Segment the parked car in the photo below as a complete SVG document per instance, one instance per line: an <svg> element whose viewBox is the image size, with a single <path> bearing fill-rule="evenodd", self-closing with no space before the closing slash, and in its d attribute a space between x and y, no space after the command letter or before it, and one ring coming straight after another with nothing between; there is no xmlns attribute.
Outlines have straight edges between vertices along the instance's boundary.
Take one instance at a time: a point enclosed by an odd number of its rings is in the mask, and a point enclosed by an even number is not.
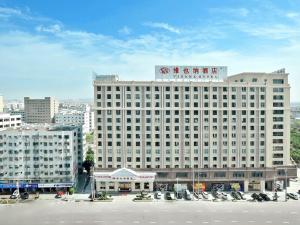
<svg viewBox="0 0 300 225"><path fill-rule="evenodd" d="M194 196L196 199L200 199L201 197L199 196L201 195L196 192L194 192Z"/></svg>
<svg viewBox="0 0 300 225"><path fill-rule="evenodd" d="M56 195L55 194L55 198L62 198L62 197L64 194L64 192L62 191L58 191Z"/></svg>
<svg viewBox="0 0 300 225"><path fill-rule="evenodd" d="M298 200L298 195L297 195L293 193L287 193L287 196L292 199L294 200Z"/></svg>
<svg viewBox="0 0 300 225"><path fill-rule="evenodd" d="M206 199L206 201L209 197L209 194L208 193L204 191L205 192L201 191L203 192L200 192L200 195L204 198L202 199Z"/></svg>
<svg viewBox="0 0 300 225"><path fill-rule="evenodd" d="M191 194L189 190L185 190L184 193L184 198L187 200L192 200L192 198Z"/></svg>
<svg viewBox="0 0 300 225"><path fill-rule="evenodd" d="M232 191L231 194L232 197L236 200L241 200L241 197L236 191Z"/></svg>
<svg viewBox="0 0 300 225"><path fill-rule="evenodd" d="M253 200L261 202L263 201L263 199L259 194L255 193L254 192L251 196Z"/></svg>
<svg viewBox="0 0 300 225"><path fill-rule="evenodd" d="M224 192L219 193L222 195L220 195L222 200L228 200L228 195Z"/></svg>
<svg viewBox="0 0 300 225"><path fill-rule="evenodd" d="M221 192L217 191L215 191L215 190L211 192L212 196L216 199L222 199L222 195Z"/></svg>
<svg viewBox="0 0 300 225"><path fill-rule="evenodd" d="M244 198L244 193L240 191L237 192L237 193L240 197L242 200L246 200L245 196Z"/></svg>
<svg viewBox="0 0 300 225"><path fill-rule="evenodd" d="M20 194L18 190L15 190L10 197L10 199L18 199L20 196Z"/></svg>
<svg viewBox="0 0 300 225"><path fill-rule="evenodd" d="M154 195L155 198L157 199L161 199L162 194L161 193L160 191L156 191Z"/></svg>
<svg viewBox="0 0 300 225"><path fill-rule="evenodd" d="M182 199L183 197L183 196L182 192L175 192L175 197L178 199Z"/></svg>
<svg viewBox="0 0 300 225"><path fill-rule="evenodd" d="M20 196L22 200L25 200L29 198L29 193L27 192L23 192L23 194L22 192Z"/></svg>
<svg viewBox="0 0 300 225"><path fill-rule="evenodd" d="M271 201L270 197L266 194L264 193L259 193L259 196L265 201Z"/></svg>
<svg viewBox="0 0 300 225"><path fill-rule="evenodd" d="M172 200L171 193L170 192L166 192L165 195L165 199L168 200Z"/></svg>

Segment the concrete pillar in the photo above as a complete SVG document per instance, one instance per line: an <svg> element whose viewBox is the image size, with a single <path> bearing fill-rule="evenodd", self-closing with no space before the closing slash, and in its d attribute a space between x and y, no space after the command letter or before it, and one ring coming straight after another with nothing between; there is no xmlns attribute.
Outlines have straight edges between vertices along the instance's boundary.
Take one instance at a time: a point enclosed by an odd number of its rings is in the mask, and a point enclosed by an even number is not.
<svg viewBox="0 0 300 225"><path fill-rule="evenodd" d="M97 192L100 191L100 185L98 181L95 181L96 190Z"/></svg>
<svg viewBox="0 0 300 225"><path fill-rule="evenodd" d="M152 192L153 192L153 186L154 182L149 182L149 191Z"/></svg>
<svg viewBox="0 0 300 225"><path fill-rule="evenodd" d="M248 192L248 188L249 182L248 180L244 180L244 192Z"/></svg>
<svg viewBox="0 0 300 225"><path fill-rule="evenodd" d="M105 182L105 191L109 191L109 182Z"/></svg>
<svg viewBox="0 0 300 225"><path fill-rule="evenodd" d="M118 182L114 182L114 191L117 192L118 192L119 184Z"/></svg>
<svg viewBox="0 0 300 225"><path fill-rule="evenodd" d="M265 180L261 180L260 183L261 188L261 192L264 192L265 190Z"/></svg>

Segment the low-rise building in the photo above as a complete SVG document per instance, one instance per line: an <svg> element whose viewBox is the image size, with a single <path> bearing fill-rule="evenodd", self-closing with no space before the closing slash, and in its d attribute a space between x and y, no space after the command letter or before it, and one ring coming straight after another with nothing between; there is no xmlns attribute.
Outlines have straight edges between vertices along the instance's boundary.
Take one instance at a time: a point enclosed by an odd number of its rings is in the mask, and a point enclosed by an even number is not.
<svg viewBox="0 0 300 225"><path fill-rule="evenodd" d="M13 128L20 127L21 125L21 116L19 115L13 115L6 113L0 113L0 130L12 127Z"/></svg>
<svg viewBox="0 0 300 225"><path fill-rule="evenodd" d="M35 184L39 187L49 187L52 185L56 187L70 186L75 184L77 180L78 171L81 166L82 160L82 135L81 128L77 126L29 126L27 125L17 129L10 128L0 131L0 180L2 184L13 185L17 182L20 184Z"/></svg>

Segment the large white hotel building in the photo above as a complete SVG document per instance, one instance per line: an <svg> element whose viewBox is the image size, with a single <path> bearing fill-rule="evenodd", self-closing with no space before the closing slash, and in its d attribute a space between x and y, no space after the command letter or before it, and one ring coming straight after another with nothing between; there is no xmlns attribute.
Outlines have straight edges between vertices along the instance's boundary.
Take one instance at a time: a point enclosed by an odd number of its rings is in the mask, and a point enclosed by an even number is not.
<svg viewBox="0 0 300 225"><path fill-rule="evenodd" d="M229 190L232 183L237 183L245 190L257 190L272 189L275 180L284 182L286 178L296 177L296 170L290 159L290 86L288 82L288 75L284 69L269 73L243 73L227 77L227 67L156 66L156 81L121 81L117 75L100 75L95 77L94 84L96 162L99 171L107 171L125 167L138 171L151 171L156 172L156 185L165 184L172 185L176 180L189 186L195 180L208 190L219 184ZM131 187L133 183L129 182L127 187Z"/></svg>

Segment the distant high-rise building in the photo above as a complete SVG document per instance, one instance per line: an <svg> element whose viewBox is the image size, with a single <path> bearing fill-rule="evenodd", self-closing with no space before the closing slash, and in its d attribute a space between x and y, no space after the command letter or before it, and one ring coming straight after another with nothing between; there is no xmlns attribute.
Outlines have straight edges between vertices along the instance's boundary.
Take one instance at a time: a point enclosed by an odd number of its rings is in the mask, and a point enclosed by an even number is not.
<svg viewBox="0 0 300 225"><path fill-rule="evenodd" d="M58 101L51 97L46 97L43 99L30 99L29 97L25 97L24 100L25 121L27 123L53 123L55 114L56 113L58 112Z"/></svg>

